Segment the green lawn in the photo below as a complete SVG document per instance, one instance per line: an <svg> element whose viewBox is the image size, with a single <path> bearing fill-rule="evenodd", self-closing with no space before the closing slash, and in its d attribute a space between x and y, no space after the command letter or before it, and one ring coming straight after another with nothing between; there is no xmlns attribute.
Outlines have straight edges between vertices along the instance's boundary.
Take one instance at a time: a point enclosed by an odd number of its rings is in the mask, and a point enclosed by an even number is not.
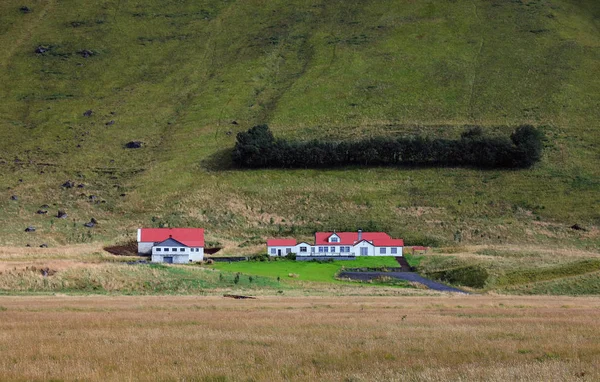
<svg viewBox="0 0 600 382"><path fill-rule="evenodd" d="M238 272L249 275L255 275L273 277L279 277L283 280L292 279L307 281L332 282L337 282L334 277L337 272L343 267L381 267L386 266L391 267L395 267L399 266L394 257L365 257L350 261L336 261L329 263L322 263L284 260L265 262L245 262L217 263L212 267L229 272ZM295 274L299 277L290 278L289 274Z"/></svg>

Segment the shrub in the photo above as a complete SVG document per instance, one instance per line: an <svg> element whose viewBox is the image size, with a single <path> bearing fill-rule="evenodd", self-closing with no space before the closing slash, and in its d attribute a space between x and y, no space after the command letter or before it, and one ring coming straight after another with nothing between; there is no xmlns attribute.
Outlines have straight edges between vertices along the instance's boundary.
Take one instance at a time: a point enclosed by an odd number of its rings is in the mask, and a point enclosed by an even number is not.
<svg viewBox="0 0 600 382"><path fill-rule="evenodd" d="M427 273L426 276L432 278L439 280L443 282L475 288L483 288L488 280L489 274L487 270L478 266L469 266L446 270Z"/></svg>
<svg viewBox="0 0 600 382"><path fill-rule="evenodd" d="M326 168L353 165L382 166L470 166L482 168L522 168L529 167L541 159L543 134L531 125L519 126L509 138L487 137L483 135L481 127L472 127L465 131L458 140L442 139L432 139L424 137L380 137L348 142L340 142L315 140L304 142L275 140L267 125L258 125L245 132L238 133L237 140L232 156L234 163L241 167L252 168Z"/></svg>
<svg viewBox="0 0 600 382"><path fill-rule="evenodd" d="M294 253L290 253L286 255L285 258L289 260L294 260L295 262L296 258L296 254Z"/></svg>
<svg viewBox="0 0 600 382"><path fill-rule="evenodd" d="M436 247L440 247L443 243L443 240L439 238L418 233L404 233L404 240L407 245L414 246Z"/></svg>
<svg viewBox="0 0 600 382"><path fill-rule="evenodd" d="M252 256L247 260L252 261L258 261L263 262L268 261L270 260L270 256L267 254L257 254Z"/></svg>
<svg viewBox="0 0 600 382"><path fill-rule="evenodd" d="M332 263L334 260L331 258L327 259L315 259L309 260L309 262L313 262L321 264L326 263Z"/></svg>

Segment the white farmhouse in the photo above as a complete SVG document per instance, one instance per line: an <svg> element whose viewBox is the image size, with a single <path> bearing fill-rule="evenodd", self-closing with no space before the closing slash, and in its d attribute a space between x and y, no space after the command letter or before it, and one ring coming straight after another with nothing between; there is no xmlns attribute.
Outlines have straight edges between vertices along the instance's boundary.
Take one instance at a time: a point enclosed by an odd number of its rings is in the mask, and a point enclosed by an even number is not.
<svg viewBox="0 0 600 382"><path fill-rule="evenodd" d="M403 239L393 239L387 233L381 232L362 232L362 229L355 232L319 232L315 233L315 244L313 245L304 242L298 243L293 239L272 239L267 241L267 251L270 256L285 256L291 253L296 253L296 260L327 259L329 258L350 260L360 256L390 256L401 257L404 245Z"/></svg>
<svg viewBox="0 0 600 382"><path fill-rule="evenodd" d="M202 261L204 256L204 229L200 228L142 228L138 230L137 240L138 242L138 253L144 255L151 255L152 262L179 263L179 264L198 261Z"/></svg>

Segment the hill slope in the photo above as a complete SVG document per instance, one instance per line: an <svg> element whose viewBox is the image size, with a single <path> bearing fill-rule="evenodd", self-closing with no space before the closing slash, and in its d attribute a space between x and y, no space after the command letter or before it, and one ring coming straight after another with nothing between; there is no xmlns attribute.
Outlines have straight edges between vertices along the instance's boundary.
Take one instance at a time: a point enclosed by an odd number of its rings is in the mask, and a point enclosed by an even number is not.
<svg viewBox="0 0 600 382"><path fill-rule="evenodd" d="M9 0L0 3L0 46L5 47L0 60L0 183L5 187L0 199L2 243L14 245L119 240L131 236L138 225L198 225L206 227L211 241L230 247L254 248L266 235L309 235L316 229L384 229L407 239L407 244L437 244L460 240L474 243L529 242L598 248L600 172L600 4L594 0L436 1L222 1L80 1L30 0L28 13L19 9L24 2ZM268 123L278 136L306 139L314 136L343 139L363 136L414 133L457 137L465 124L481 124L491 134L505 132L524 122L540 126L548 138L543 162L524 171L481 171L469 169L414 169L350 168L342 170L240 171L230 168L229 153L237 133L259 123ZM81 226L92 215L101 222L93 231ZM85 188L63 189L59 186L69 178ZM123 149L131 139L145 142L142 149ZM49 217L60 208L70 213L67 220ZM49 205L49 215L34 214L43 203ZM576 222L589 229L584 232L568 228ZM32 235L21 231L29 224L38 228Z"/></svg>

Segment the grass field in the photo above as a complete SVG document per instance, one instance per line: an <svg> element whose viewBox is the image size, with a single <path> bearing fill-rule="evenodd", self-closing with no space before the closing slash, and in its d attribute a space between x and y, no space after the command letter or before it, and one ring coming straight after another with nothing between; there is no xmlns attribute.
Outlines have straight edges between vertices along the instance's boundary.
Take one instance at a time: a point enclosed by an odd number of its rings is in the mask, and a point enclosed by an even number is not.
<svg viewBox="0 0 600 382"><path fill-rule="evenodd" d="M113 243L133 238L138 226L205 226L209 241L225 247L224 253L255 253L264 249L256 240L274 236L295 236L307 240L314 230L372 228L405 238L408 245L489 244L522 243L585 249L599 249L599 179L600 5L596 0L474 1L284 1L150 0L143 2L29 0L30 13L21 12L22 1L8 0L0 3L0 46L7 47L0 58L0 243L9 246L67 245L104 242ZM469 124L481 124L488 134L504 133L523 122L539 126L547 136L542 163L523 171L483 171L455 168L351 168L334 170L240 171L231 168L228 154L237 133L259 123L268 123L277 136L303 139L318 137L333 139L406 134L455 137ZM145 142L142 149L126 150L122 146L133 139ZM61 189L60 184L70 179L85 188ZM100 224L91 230L81 226L93 216ZM68 219L52 218L59 208L68 211ZM47 215L35 214L42 204L49 206ZM577 222L588 231L578 231L568 228ZM29 224L38 228L35 233L22 232ZM36 55L38 45L49 51ZM82 50L92 51L92 56L82 57Z"/></svg>
<svg viewBox="0 0 600 382"><path fill-rule="evenodd" d="M238 272L249 275L257 275L275 278L289 279L292 274L294 279L307 281L338 282L334 277L342 267L352 268L361 267L399 267L398 262L392 257L373 257L371 258L358 258L353 261L339 261L320 263L313 262L293 261L250 262L215 263L211 268L232 272Z"/></svg>
<svg viewBox="0 0 600 382"><path fill-rule="evenodd" d="M450 380L493 381L523 380L534 381L594 381L600 379L598 338L599 300L595 298L545 297L295 297L265 297L258 300L230 300L219 297L0 297L0 380L111 380L296 381L446 381Z"/></svg>
<svg viewBox="0 0 600 382"><path fill-rule="evenodd" d="M600 293L600 253L593 251L551 248L535 246L509 246L473 247L466 246L460 247L441 248L430 254L410 259L422 274L429 277L437 278L455 285L471 287L478 291L492 291L498 293L580 295L596 295Z"/></svg>

